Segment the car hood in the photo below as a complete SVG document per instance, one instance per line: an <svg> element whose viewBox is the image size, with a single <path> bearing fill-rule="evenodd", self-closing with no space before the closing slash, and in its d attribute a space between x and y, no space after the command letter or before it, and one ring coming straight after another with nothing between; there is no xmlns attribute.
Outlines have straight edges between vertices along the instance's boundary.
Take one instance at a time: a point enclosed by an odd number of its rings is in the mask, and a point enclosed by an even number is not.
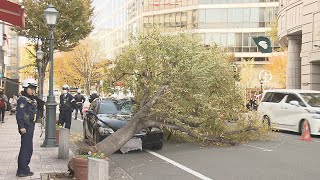
<svg viewBox="0 0 320 180"><path fill-rule="evenodd" d="M111 115L99 114L101 115L97 115L101 122L100 124L103 126L107 126L106 125L113 129L115 131L121 128L128 123L128 122L131 118L131 115L118 115L120 114L115 115Z"/></svg>

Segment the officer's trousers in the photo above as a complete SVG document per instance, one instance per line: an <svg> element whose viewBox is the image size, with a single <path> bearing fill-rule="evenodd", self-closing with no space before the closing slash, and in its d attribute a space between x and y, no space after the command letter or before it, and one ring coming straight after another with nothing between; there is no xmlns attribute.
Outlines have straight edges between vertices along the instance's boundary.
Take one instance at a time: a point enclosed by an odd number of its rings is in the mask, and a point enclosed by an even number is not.
<svg viewBox="0 0 320 180"><path fill-rule="evenodd" d="M17 174L28 174L30 171L29 165L33 151L33 138L35 125L34 123L30 123L30 125L26 125L25 123L26 132L25 134L21 134L21 145L19 154L18 159L18 167Z"/></svg>
<svg viewBox="0 0 320 180"><path fill-rule="evenodd" d="M59 119L59 124L63 126L64 126L65 123L65 128L66 128L70 129L71 125L72 111L68 110L60 110Z"/></svg>
<svg viewBox="0 0 320 180"><path fill-rule="evenodd" d="M82 118L83 116L83 111L82 113L83 106L82 105L78 105L76 106L75 115L75 120L77 118L78 112L79 110Z"/></svg>

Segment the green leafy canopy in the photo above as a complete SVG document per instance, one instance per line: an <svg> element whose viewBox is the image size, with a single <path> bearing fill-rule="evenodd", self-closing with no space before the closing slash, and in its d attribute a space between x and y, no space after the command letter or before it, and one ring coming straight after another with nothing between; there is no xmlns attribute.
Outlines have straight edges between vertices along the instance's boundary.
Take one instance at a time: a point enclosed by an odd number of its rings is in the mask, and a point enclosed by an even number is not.
<svg viewBox="0 0 320 180"><path fill-rule="evenodd" d="M22 4L25 9L26 19L25 23L26 27L23 29L16 29L19 33L19 35L27 37L30 41L35 41L39 39L44 43L48 43L47 41L49 33L49 28L47 27L44 15L44 11L51 3L59 13L57 23L54 28L55 48L60 51L67 51L74 47L78 44L79 40L84 39L93 30L92 19L93 13L93 9L91 6L91 0L57 0L53 1L49 0L24 0Z"/></svg>
<svg viewBox="0 0 320 180"><path fill-rule="evenodd" d="M145 99L149 100L163 84L168 84L168 88L159 100L146 119L173 123L196 131L200 134L218 134L227 130L226 120L236 116L243 110L243 97L241 91L235 84L233 69L228 62L228 55L223 48L215 46L208 48L203 46L199 37L195 35L181 33L181 34L172 35L160 33L157 29L147 29L136 38L133 38L128 46L115 61L116 66L111 73L110 83L121 81L134 93L138 107L143 105Z"/></svg>

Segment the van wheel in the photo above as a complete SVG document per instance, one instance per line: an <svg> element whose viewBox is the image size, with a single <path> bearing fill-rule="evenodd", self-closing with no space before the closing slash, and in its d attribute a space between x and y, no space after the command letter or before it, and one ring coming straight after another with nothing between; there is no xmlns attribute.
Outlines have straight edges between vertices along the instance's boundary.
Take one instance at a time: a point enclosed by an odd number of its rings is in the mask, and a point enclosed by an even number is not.
<svg viewBox="0 0 320 180"><path fill-rule="evenodd" d="M262 122L264 122L262 123L268 125L269 128L271 128L271 124L270 119L269 117L265 115L263 118Z"/></svg>

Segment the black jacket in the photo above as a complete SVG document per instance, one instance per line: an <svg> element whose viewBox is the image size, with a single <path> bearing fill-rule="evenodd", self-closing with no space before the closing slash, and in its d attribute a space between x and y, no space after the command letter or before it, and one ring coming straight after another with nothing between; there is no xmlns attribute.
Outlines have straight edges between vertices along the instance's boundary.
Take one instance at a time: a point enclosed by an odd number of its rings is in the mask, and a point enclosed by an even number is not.
<svg viewBox="0 0 320 180"><path fill-rule="evenodd" d="M89 103L90 102L91 103L97 98L99 98L99 95L95 94L94 94L90 95Z"/></svg>
<svg viewBox="0 0 320 180"><path fill-rule="evenodd" d="M65 94L61 94L60 97L60 110L67 111L72 111L74 110L76 106L76 102L73 96L69 93Z"/></svg>

